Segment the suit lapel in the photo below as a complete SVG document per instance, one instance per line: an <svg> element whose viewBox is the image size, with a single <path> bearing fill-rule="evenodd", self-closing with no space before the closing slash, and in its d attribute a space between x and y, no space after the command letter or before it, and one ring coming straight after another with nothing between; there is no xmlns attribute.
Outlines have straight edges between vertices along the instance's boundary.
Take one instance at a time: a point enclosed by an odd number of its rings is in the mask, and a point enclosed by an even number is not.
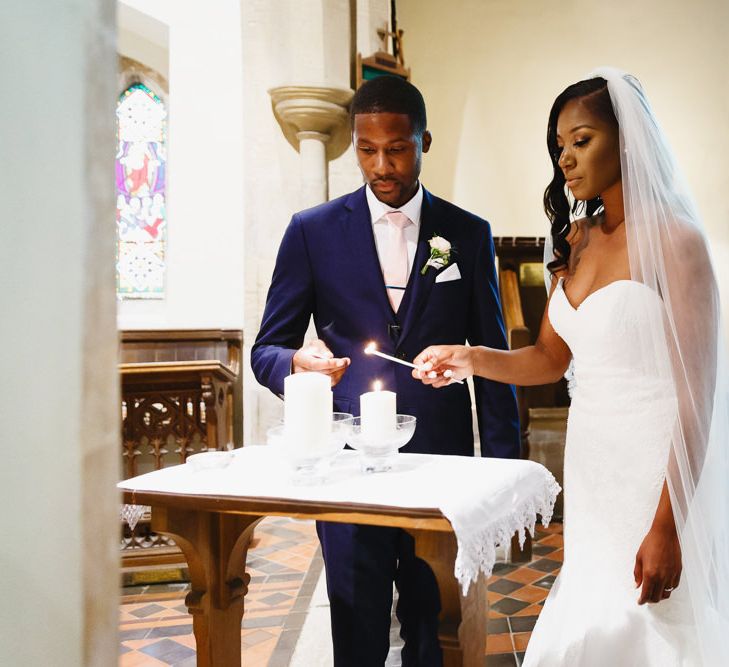
<svg viewBox="0 0 729 667"><path fill-rule="evenodd" d="M441 233L438 227L439 222L436 208L432 196L427 190L423 189L423 200L421 212L421 223L416 253L411 273L408 289L399 310L402 327L400 343L402 343L418 319L428 299L438 273L437 269L429 267L424 276L420 272L430 256L430 247L429 242L432 237Z"/></svg>
<svg viewBox="0 0 729 667"><path fill-rule="evenodd" d="M350 255L355 266L354 274L358 281L363 281L372 292L376 303L388 320L392 319L393 313L387 294L374 238L370 213L363 187L350 195L345 203L345 207L348 211L348 215L345 221L345 239L346 247L350 249Z"/></svg>

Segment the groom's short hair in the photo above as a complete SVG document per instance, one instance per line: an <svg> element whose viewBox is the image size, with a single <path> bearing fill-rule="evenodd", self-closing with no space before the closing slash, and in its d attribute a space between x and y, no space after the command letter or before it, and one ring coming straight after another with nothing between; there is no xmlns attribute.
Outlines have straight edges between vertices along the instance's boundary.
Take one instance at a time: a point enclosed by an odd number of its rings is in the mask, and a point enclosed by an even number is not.
<svg viewBox="0 0 729 667"><path fill-rule="evenodd" d="M405 114L409 116L413 132L417 135L422 135L427 126L427 121L425 103L422 95L416 87L401 77L389 75L383 75L367 81L361 85L354 95L350 108L350 115L353 127L355 115L360 114L383 113L392 113Z"/></svg>

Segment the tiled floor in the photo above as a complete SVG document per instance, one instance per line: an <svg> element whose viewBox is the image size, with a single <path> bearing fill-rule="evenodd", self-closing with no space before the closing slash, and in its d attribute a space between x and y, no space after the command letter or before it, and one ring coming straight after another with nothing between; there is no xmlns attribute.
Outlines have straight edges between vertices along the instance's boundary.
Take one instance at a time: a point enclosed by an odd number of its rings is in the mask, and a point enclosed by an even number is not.
<svg viewBox="0 0 729 667"><path fill-rule="evenodd" d="M271 518L263 521L257 528L248 561L251 578L241 633L241 641L246 665L254 667L286 667L291 660L322 566L313 523L281 518ZM539 529L533 548L533 561L525 566L498 563L489 584L490 620L487 647L489 667L518 667L542 605L562 562L562 525L554 524L547 529ZM187 584L168 584L124 588L122 592L119 667L191 667L195 665L195 645L191 619L184 604L184 596L189 588ZM400 642L394 626L390 637L394 646ZM397 663L397 655L388 660L388 665Z"/></svg>
<svg viewBox="0 0 729 667"><path fill-rule="evenodd" d="M248 572L251 576L241 634L242 647L247 665L260 666L288 665L322 566L313 522L268 518L256 528L253 545L248 554ZM155 666L193 667L195 663L195 643L192 631L192 621L183 600L189 588L189 584L159 584L122 589L119 667Z"/></svg>
<svg viewBox="0 0 729 667"><path fill-rule="evenodd" d="M538 525L536 539L533 544L532 562L521 566L505 563L497 564L489 581L489 635L487 641L488 667L516 667L520 665L533 628L547 596L562 564L563 556L562 523L554 523L545 530Z"/></svg>

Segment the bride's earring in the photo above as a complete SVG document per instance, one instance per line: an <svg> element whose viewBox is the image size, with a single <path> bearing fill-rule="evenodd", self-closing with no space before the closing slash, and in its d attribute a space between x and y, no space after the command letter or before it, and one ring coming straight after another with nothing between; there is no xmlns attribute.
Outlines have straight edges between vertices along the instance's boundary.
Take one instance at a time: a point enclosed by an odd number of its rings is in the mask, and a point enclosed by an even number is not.
<svg viewBox="0 0 729 667"><path fill-rule="evenodd" d="M576 215L579 204L579 200L575 199L570 189L565 185L565 196L573 219Z"/></svg>
<svg viewBox="0 0 729 667"><path fill-rule="evenodd" d="M575 199L573 203L571 208L572 212L572 215L576 217L582 214L582 212L584 209L586 202L582 200Z"/></svg>

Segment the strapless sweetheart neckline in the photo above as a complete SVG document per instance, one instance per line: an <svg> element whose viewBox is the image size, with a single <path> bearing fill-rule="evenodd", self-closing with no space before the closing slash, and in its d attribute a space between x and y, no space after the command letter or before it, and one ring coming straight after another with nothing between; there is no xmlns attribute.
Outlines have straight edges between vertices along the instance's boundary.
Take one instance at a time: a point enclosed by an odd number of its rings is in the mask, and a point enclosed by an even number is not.
<svg viewBox="0 0 729 667"><path fill-rule="evenodd" d="M568 305L573 311L578 312L583 306L587 302L596 295L607 290L611 287L623 283L634 283L637 285L646 286L642 283L631 279L619 279L611 282L601 287L590 293L575 307L567 296L564 287L564 277L559 277L557 288L561 290L565 300Z"/></svg>

